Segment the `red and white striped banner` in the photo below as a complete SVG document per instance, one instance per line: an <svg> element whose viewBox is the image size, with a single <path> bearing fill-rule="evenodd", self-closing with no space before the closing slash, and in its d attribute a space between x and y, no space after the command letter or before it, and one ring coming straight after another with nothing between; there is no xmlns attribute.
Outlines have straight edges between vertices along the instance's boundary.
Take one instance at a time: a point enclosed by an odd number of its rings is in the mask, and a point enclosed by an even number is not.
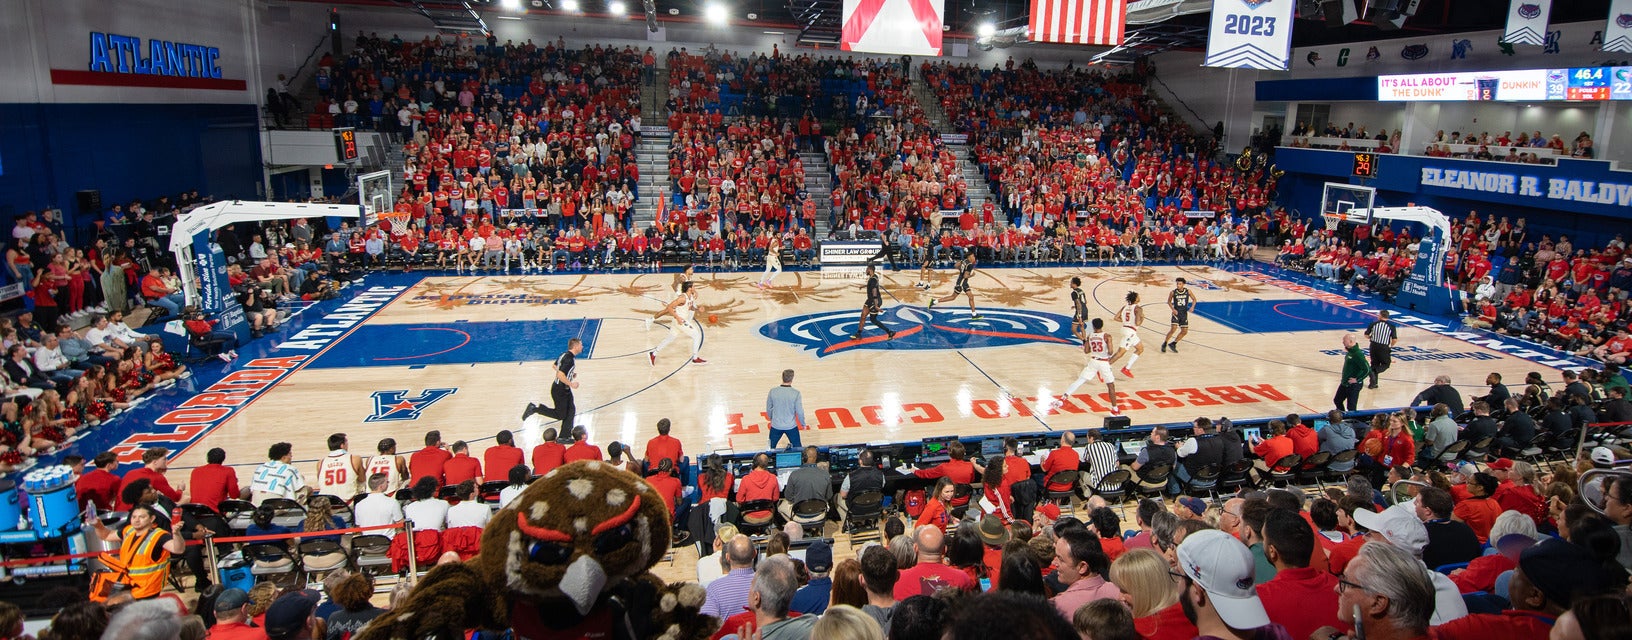
<svg viewBox="0 0 1632 640"><path fill-rule="evenodd" d="M1032 0L1030 20L1030 39L1035 42L1043 42L1111 46L1118 46L1123 43L1127 9L1127 0Z"/></svg>

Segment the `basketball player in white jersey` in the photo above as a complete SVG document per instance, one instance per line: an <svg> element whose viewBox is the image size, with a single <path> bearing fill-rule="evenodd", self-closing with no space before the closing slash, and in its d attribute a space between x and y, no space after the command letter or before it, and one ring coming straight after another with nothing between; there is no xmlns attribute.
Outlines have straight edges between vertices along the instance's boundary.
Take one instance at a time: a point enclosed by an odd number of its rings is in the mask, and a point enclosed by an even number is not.
<svg viewBox="0 0 1632 640"><path fill-rule="evenodd" d="M407 463L403 456L397 455L396 449L397 445L393 438L385 438L380 441L377 446L378 453L367 460L364 471L361 475L364 479L380 473L387 476L386 492L393 493L401 488L408 475Z"/></svg>
<svg viewBox="0 0 1632 640"><path fill-rule="evenodd" d="M1125 350L1119 347L1112 353L1111 336L1103 331L1103 319L1095 318L1091 321L1092 331L1082 335L1084 352L1089 356L1087 364L1081 371L1076 379L1064 392L1065 397L1074 394L1080 387L1091 379L1100 381L1106 384L1111 406L1110 415L1122 415L1117 402L1111 365L1124 354ZM1057 397L1050 401L1048 408L1051 410L1063 406L1063 402Z"/></svg>
<svg viewBox="0 0 1632 640"><path fill-rule="evenodd" d="M690 335L692 344L691 359L692 364L704 365L708 362L698 356L702 340L702 333L694 321L697 313L696 294L691 282L683 282L678 296L662 310L654 315L654 319L668 316L675 320L675 325L668 336L656 347L648 352L650 363L655 366L657 361L657 354L674 341L678 331Z"/></svg>
<svg viewBox="0 0 1632 640"><path fill-rule="evenodd" d="M1122 324L1123 332L1120 347L1123 351L1132 350L1132 354L1126 365L1120 369L1120 373L1128 378L1133 378L1132 367L1143 353L1143 346L1138 334L1138 325L1142 323L1144 319L1142 308L1139 304L1139 296L1137 292L1129 291L1125 298L1125 304L1117 314Z"/></svg>
<svg viewBox="0 0 1632 640"><path fill-rule="evenodd" d="M782 272L782 266L780 256L782 245L780 237L773 234L766 253L766 267L761 279L756 286L762 289L767 288L775 277Z"/></svg>
<svg viewBox="0 0 1632 640"><path fill-rule="evenodd" d="M694 277L694 265L687 265L682 271L675 274L672 283L673 295L677 297L683 295L682 286L692 281ZM649 331L655 317L645 319L645 328Z"/></svg>
<svg viewBox="0 0 1632 640"><path fill-rule="evenodd" d="M347 436L342 433L335 433L328 437L327 442L329 453L319 461L317 472L317 493L348 501L361 492L363 461L360 456L352 455L348 452Z"/></svg>

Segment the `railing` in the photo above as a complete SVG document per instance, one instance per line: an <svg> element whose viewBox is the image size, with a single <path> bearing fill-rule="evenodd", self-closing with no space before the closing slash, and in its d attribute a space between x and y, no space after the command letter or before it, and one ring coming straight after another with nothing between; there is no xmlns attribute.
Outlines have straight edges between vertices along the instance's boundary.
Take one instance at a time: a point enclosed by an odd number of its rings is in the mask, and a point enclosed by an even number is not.
<svg viewBox="0 0 1632 640"><path fill-rule="evenodd" d="M1482 145L1490 152L1494 161L1506 160L1508 150L1515 150L1520 154L1535 154L1544 164L1554 164L1559 157L1565 157L1569 154L1549 147L1532 147L1520 145L1499 146L1493 145L1431 143L1427 146L1445 151L1447 157L1472 160ZM1328 150L1372 151L1378 149L1384 142L1373 138L1353 138L1283 135L1280 142L1282 147ZM1402 153L1402 149L1393 149L1392 153L1404 155L1428 156L1425 152Z"/></svg>
<svg viewBox="0 0 1632 640"><path fill-rule="evenodd" d="M1156 75L1153 74L1148 77L1163 88L1170 97L1192 115L1201 128L1206 131L1211 132L1212 130L1205 119L1181 98L1178 93L1169 86Z"/></svg>
<svg viewBox="0 0 1632 640"><path fill-rule="evenodd" d="M328 40L329 34L325 33L314 46L305 59L301 64L294 72L288 83L291 90L295 87L300 85L301 79L301 75L312 60L315 55Z"/></svg>

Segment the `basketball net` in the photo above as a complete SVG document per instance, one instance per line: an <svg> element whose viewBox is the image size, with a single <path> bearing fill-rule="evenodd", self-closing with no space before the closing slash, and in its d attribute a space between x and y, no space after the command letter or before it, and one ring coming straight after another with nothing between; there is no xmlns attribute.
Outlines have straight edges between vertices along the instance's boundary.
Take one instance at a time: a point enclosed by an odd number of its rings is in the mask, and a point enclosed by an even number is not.
<svg viewBox="0 0 1632 640"><path fill-rule="evenodd" d="M406 234L409 230L410 220L410 216L407 212L391 211L382 211L377 214L378 223L389 233L394 234Z"/></svg>
<svg viewBox="0 0 1632 640"><path fill-rule="evenodd" d="M1339 214L1324 213L1322 216L1324 220L1326 230L1330 232L1335 232L1338 228L1340 223L1345 219L1343 215Z"/></svg>

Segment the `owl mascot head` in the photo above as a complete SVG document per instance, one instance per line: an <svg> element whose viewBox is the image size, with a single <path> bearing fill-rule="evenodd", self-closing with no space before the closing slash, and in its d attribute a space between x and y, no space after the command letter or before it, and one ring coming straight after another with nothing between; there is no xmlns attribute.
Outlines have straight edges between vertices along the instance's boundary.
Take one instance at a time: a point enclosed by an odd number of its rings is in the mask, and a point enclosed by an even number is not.
<svg viewBox="0 0 1632 640"><path fill-rule="evenodd" d="M664 500L642 478L598 461L581 461L559 467L533 482L507 507L496 512L483 532L480 552L466 562L437 565L415 587L405 604L379 617L360 632L358 640L460 640L467 629L511 630L514 640L595 637L635 640L708 638L720 625L717 619L699 614L705 591L693 582L669 586L647 571L663 558L670 545L670 516Z"/></svg>

